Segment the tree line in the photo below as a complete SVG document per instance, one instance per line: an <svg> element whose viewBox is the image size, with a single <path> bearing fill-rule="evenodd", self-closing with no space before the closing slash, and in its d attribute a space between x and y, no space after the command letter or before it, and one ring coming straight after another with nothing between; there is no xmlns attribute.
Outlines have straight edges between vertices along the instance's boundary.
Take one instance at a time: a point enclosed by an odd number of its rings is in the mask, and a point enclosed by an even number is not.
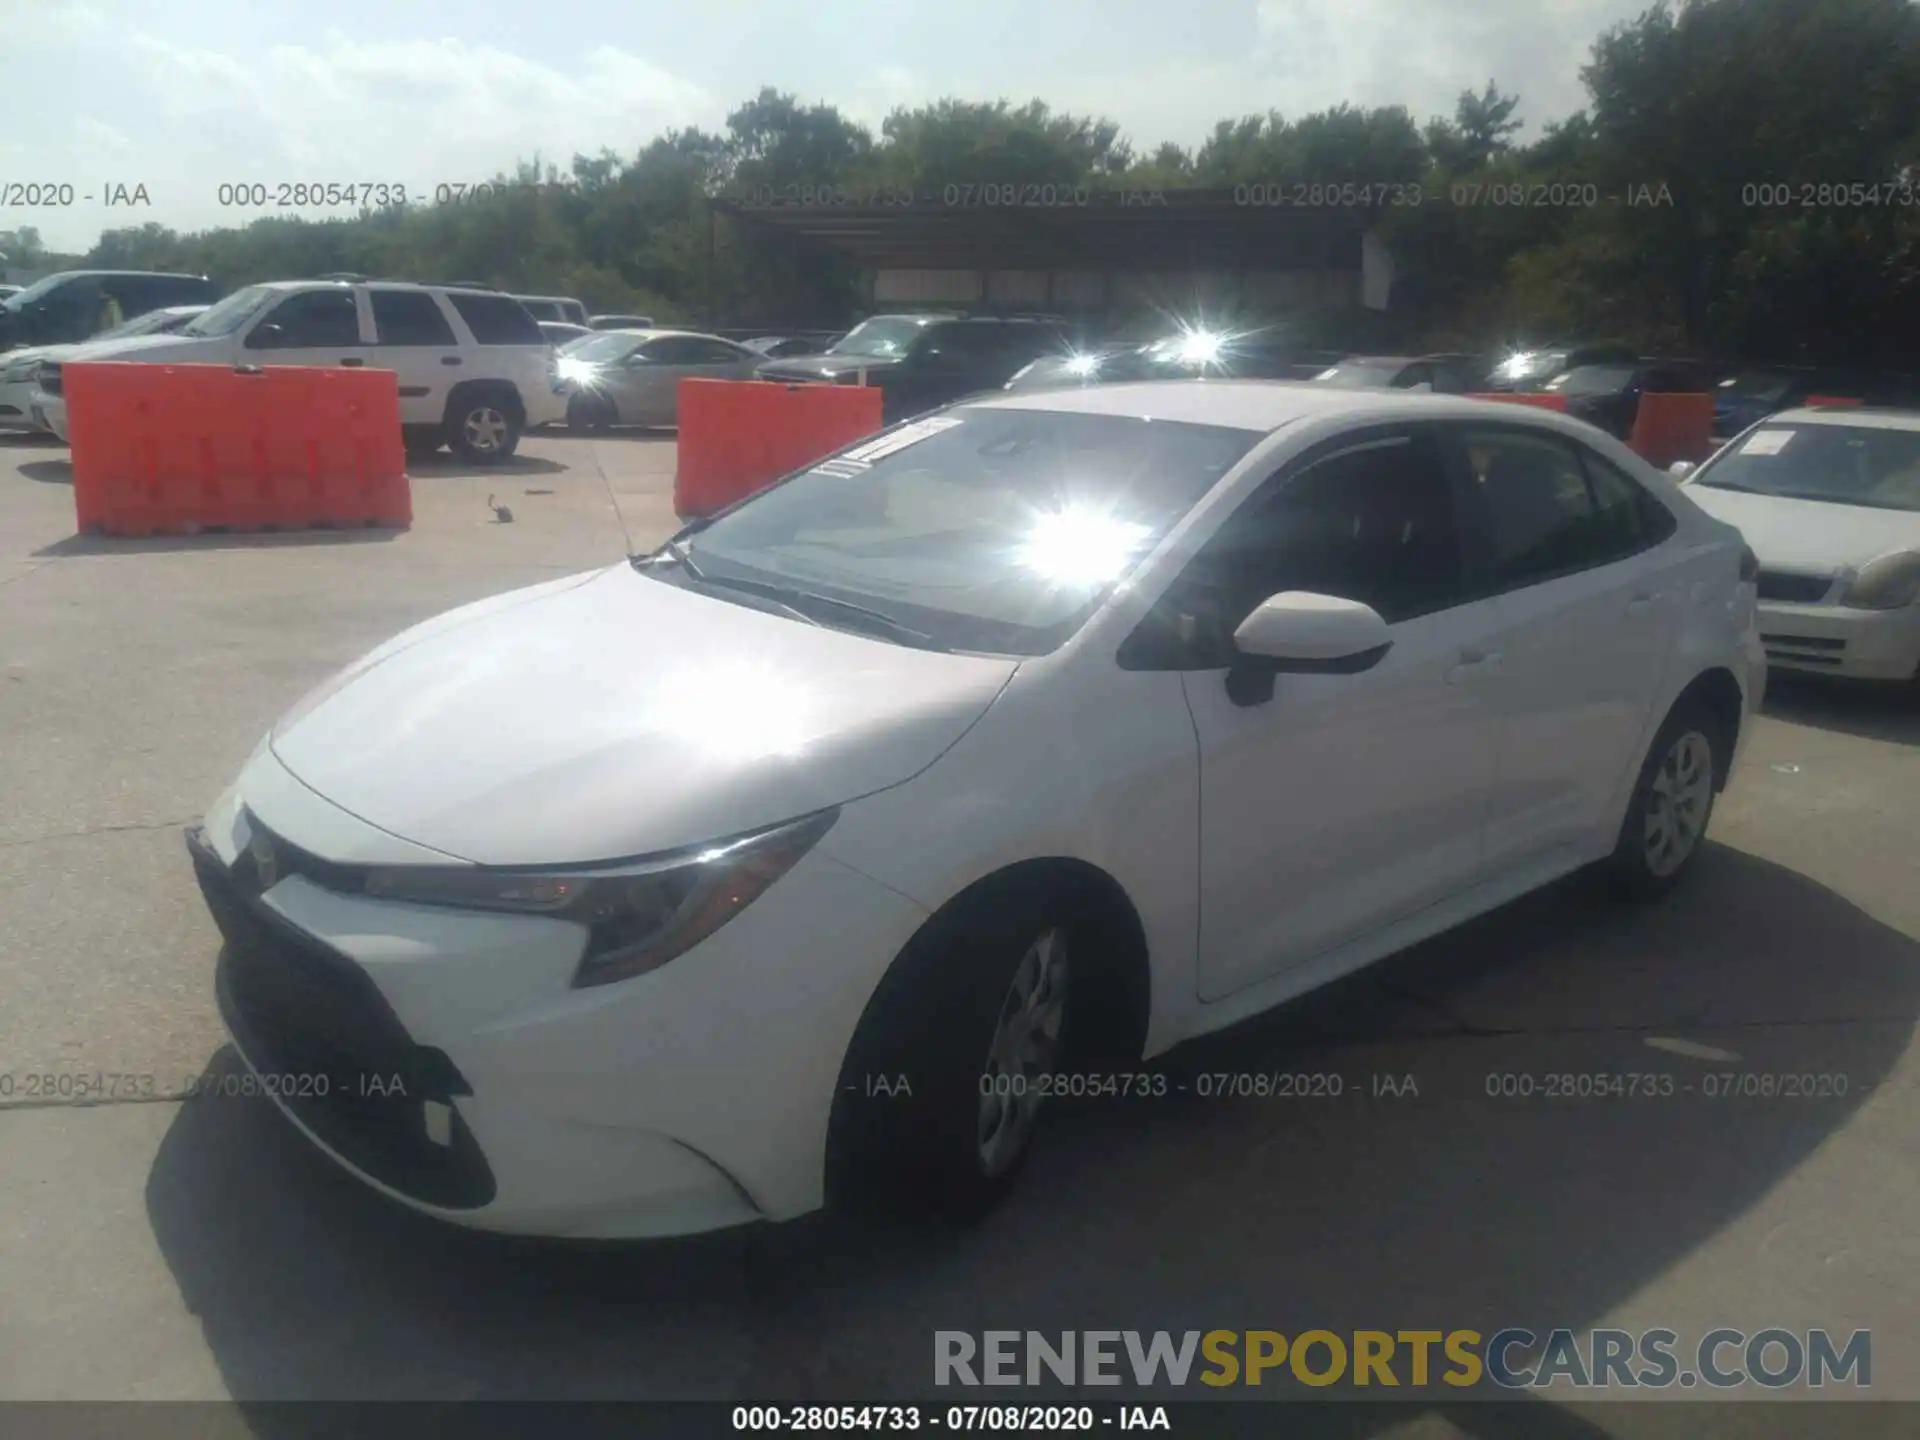
<svg viewBox="0 0 1920 1440"><path fill-rule="evenodd" d="M971 185L1150 187L1350 186L1396 258L1395 340L1430 347L1485 348L1500 341L1562 334L1631 339L1646 349L1710 357L1920 367L1920 6L1907 0L1666 0L1595 38L1582 73L1587 105L1520 142L1520 98L1489 83L1461 95L1452 115L1419 122L1405 106L1344 106L1289 118L1278 111L1220 121L1200 145L1135 149L1112 119L1057 111L1043 102L944 100L892 112L875 133L835 109L768 88L732 111L721 130L675 129L626 154L523 161L484 193L427 206L364 210L352 219L265 218L241 227L182 234L156 224L106 232L80 264L204 272L223 284L332 272L481 281L525 293L576 294L595 310L649 313L668 321L800 326L846 324L861 304L861 278L851 262L712 210L714 199L827 187L853 195ZM18 265L31 248L18 233L0 240Z"/></svg>

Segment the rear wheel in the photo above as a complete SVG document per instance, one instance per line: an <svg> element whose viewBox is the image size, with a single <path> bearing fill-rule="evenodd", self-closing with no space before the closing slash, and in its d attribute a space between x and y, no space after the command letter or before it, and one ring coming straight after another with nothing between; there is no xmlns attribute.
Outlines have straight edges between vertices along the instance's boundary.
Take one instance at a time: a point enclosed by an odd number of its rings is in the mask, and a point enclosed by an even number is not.
<svg viewBox="0 0 1920 1440"><path fill-rule="evenodd" d="M1686 702L1669 716L1649 748L1609 864L1617 886L1632 896L1651 897L1663 894L1679 881L1701 848L1712 812L1718 778L1727 760L1715 751L1721 728L1705 706Z"/></svg>
<svg viewBox="0 0 1920 1440"><path fill-rule="evenodd" d="M614 417L612 403L603 396L577 394L568 400L566 420L570 430L586 433L601 433L610 426Z"/></svg>
<svg viewBox="0 0 1920 1440"><path fill-rule="evenodd" d="M843 1066L828 1142L830 1200L837 1204L964 1221L981 1216L1008 1192L1031 1147L1068 1023L1076 938L1085 930L1064 896L1020 885L971 898L953 915L937 917L896 961L866 1009Z"/></svg>

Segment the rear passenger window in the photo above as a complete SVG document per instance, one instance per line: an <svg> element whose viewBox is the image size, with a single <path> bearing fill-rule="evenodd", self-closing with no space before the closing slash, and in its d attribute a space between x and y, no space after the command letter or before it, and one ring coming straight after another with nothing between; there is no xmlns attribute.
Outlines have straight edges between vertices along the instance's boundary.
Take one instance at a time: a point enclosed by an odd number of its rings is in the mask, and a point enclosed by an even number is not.
<svg viewBox="0 0 1920 1440"><path fill-rule="evenodd" d="M1617 496L1612 511L1603 512L1571 446L1554 437L1509 430L1466 431L1460 436L1470 470L1469 481L1479 503L1482 529L1490 549L1496 589L1509 590L1618 559L1641 547L1625 527L1637 526L1637 513L1630 501L1623 506Z"/></svg>
<svg viewBox="0 0 1920 1440"><path fill-rule="evenodd" d="M370 294L378 344L386 346L453 346L456 342L453 332L432 296L425 291L403 291L373 289Z"/></svg>
<svg viewBox="0 0 1920 1440"><path fill-rule="evenodd" d="M1599 515L1621 536L1631 535L1631 543L1619 553L1624 556L1661 543L1674 533L1678 525L1671 512L1643 486L1592 451L1581 449L1580 458L1594 494Z"/></svg>
<svg viewBox="0 0 1920 1440"><path fill-rule="evenodd" d="M532 315L516 299L503 295L450 292L448 298L473 334L476 341L483 345L527 345L544 346L546 341Z"/></svg>

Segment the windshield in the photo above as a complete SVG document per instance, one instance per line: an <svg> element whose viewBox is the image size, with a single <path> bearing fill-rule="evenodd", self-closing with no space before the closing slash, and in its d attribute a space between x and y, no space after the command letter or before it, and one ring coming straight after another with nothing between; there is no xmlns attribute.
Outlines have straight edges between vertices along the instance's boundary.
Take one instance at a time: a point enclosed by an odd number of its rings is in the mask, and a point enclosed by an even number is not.
<svg viewBox="0 0 1920 1440"><path fill-rule="evenodd" d="M18 311L29 303L36 301L73 278L68 272L47 276L0 301L0 307L12 311Z"/></svg>
<svg viewBox="0 0 1920 1440"><path fill-rule="evenodd" d="M1548 382L1544 388L1555 393L1577 395L1592 395L1618 392L1631 385L1636 369L1631 366L1588 366L1569 371Z"/></svg>
<svg viewBox="0 0 1920 1440"><path fill-rule="evenodd" d="M90 338L94 340L118 339L158 333L179 327L182 317L165 310L155 310L126 321L122 324Z"/></svg>
<svg viewBox="0 0 1920 1440"><path fill-rule="evenodd" d="M1352 388L1377 387L1390 387L1403 368L1399 364L1377 365L1342 363L1326 369L1314 377L1317 382Z"/></svg>
<svg viewBox="0 0 1920 1440"><path fill-rule="evenodd" d="M1742 373L1722 380L1716 388L1720 393L1728 396L1768 401L1776 400L1784 395L1792 383L1792 377L1778 372L1755 371Z"/></svg>
<svg viewBox="0 0 1920 1440"><path fill-rule="evenodd" d="M1920 511L1920 430L1822 424L1797 427L1766 426L1750 434L1735 450L1724 451L1697 474L1692 484L1788 497L1903 511Z"/></svg>
<svg viewBox="0 0 1920 1440"><path fill-rule="evenodd" d="M644 337L618 331L598 332L577 338L564 346L564 352L569 358L590 363L615 363L624 359L644 342Z"/></svg>
<svg viewBox="0 0 1920 1440"><path fill-rule="evenodd" d="M276 292L264 285L244 288L218 302L185 326L178 333L199 336L224 336L232 333L276 297Z"/></svg>
<svg viewBox="0 0 1920 1440"><path fill-rule="evenodd" d="M911 345L928 323L924 320L893 317L877 317L862 322L833 345L828 353L875 358L900 356Z"/></svg>
<svg viewBox="0 0 1920 1440"><path fill-rule="evenodd" d="M789 479L715 521L685 543L701 573L719 588L729 578L778 585L877 611L948 649L1022 655L1047 654L1077 630L1109 591L1261 437L1255 432L1115 416L968 407L899 426Z"/></svg>

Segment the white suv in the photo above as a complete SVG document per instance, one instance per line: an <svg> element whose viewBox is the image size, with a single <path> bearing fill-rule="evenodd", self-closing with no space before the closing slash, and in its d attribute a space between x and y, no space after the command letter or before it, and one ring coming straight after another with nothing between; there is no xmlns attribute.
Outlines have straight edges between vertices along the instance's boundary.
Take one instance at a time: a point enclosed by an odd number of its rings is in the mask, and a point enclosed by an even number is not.
<svg viewBox="0 0 1920 1440"><path fill-rule="evenodd" d="M178 333L82 345L63 356L65 363L97 361L370 367L397 372L401 423L410 453L427 453L445 443L467 460L489 464L512 455L525 428L563 420L566 400L556 389L551 347L531 316L513 297L492 291L396 282L307 281L270 282L247 287L223 299ZM33 417L64 440L66 429L59 363L47 363L39 370Z"/></svg>

